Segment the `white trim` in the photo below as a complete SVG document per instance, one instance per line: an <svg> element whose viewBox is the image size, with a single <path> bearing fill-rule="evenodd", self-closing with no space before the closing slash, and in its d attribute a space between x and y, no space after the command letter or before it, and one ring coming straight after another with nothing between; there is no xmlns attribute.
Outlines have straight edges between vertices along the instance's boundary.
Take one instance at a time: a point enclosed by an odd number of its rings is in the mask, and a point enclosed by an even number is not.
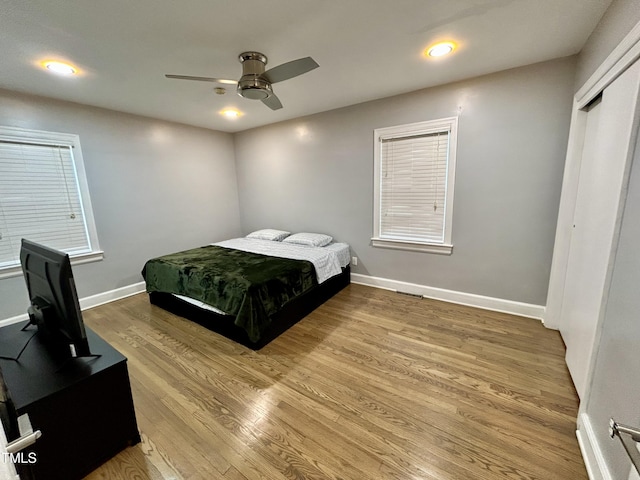
<svg viewBox="0 0 640 480"><path fill-rule="evenodd" d="M366 285L389 290L403 292L452 303L530 318L542 320L544 313L544 306L524 303L491 297L443 289L389 279L359 274L351 272L351 283Z"/></svg>
<svg viewBox="0 0 640 480"><path fill-rule="evenodd" d="M393 240L377 238L371 238L371 246L408 251L414 251L440 254L451 255L453 249L453 245L437 244L432 244L406 241L402 240Z"/></svg>
<svg viewBox="0 0 640 480"><path fill-rule="evenodd" d="M0 328L6 326L17 323L23 321L28 320L29 316L25 313L20 315L8 318L0 321Z"/></svg>
<svg viewBox="0 0 640 480"><path fill-rule="evenodd" d="M411 283L354 273L351 273L351 283L372 286L378 288L415 294L434 299L469 306L541 320L544 312L543 306L518 302L426 286ZM80 299L81 310L85 310L131 296L146 291L145 282L137 283ZM24 314L0 321L0 327L28 319L28 315Z"/></svg>
<svg viewBox="0 0 640 480"><path fill-rule="evenodd" d="M95 251L91 252L70 256L70 261L72 265L77 265L100 261L104 258L104 251ZM0 269L0 279L22 276L23 272L21 264L10 267L5 267Z"/></svg>
<svg viewBox="0 0 640 480"><path fill-rule="evenodd" d="M145 281L130 285L94 295L80 299L81 310L85 310L99 306L110 302L128 297L146 291ZM22 321L28 320L28 316L26 313L21 315L15 316L4 320L0 320L0 328L9 325Z"/></svg>
<svg viewBox="0 0 640 480"><path fill-rule="evenodd" d="M80 299L80 305L82 310L86 310L92 308L137 294L146 291L146 286L145 282L140 282L135 284L130 285L105 292Z"/></svg>
<svg viewBox="0 0 640 480"><path fill-rule="evenodd" d="M2 136L3 140L17 142L31 142L41 144L45 144L53 146L67 146L75 148L78 140L78 135L74 134L59 132L54 132L29 129L18 127L0 126L0 136Z"/></svg>
<svg viewBox="0 0 640 480"><path fill-rule="evenodd" d="M87 179L82 152L79 135L69 133L45 131L13 127L0 126L0 140L12 142L25 143L50 144L56 146L65 146L70 147L71 162L75 173L75 182L79 190L79 199L85 223L90 251L85 261L80 261L75 263L85 263L91 261L101 260L103 252L100 248ZM10 265L7 269L3 268L0 278L5 278L16 276L14 267ZM16 267L20 269L19 261Z"/></svg>
<svg viewBox="0 0 640 480"><path fill-rule="evenodd" d="M458 117L448 117L440 119L390 127L379 128L374 130L374 210L372 246L450 255L452 251L452 234L455 176L457 152ZM447 162L447 169L445 181L446 194L445 199L445 214L443 230L443 244L437 244L399 239L380 238L381 192L381 164L380 141L381 137L406 136L416 134L449 131L449 152Z"/></svg>
<svg viewBox="0 0 640 480"><path fill-rule="evenodd" d="M581 413L578 418L578 428L576 434L580 448L587 471L590 480L613 480L606 463L590 421L589 416L585 413Z"/></svg>
<svg viewBox="0 0 640 480"><path fill-rule="evenodd" d="M595 71L574 96L579 108L583 108L618 77L623 72L640 57L640 22L638 22Z"/></svg>

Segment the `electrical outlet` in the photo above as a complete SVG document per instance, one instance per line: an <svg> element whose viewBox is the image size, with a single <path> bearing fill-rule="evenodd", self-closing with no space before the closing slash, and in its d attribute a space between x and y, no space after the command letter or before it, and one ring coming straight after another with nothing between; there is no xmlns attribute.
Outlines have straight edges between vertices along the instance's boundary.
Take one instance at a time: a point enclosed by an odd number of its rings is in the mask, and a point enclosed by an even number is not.
<svg viewBox="0 0 640 480"><path fill-rule="evenodd" d="M353 266L357 266L358 262L358 258L355 256L353 256L351 262Z"/></svg>

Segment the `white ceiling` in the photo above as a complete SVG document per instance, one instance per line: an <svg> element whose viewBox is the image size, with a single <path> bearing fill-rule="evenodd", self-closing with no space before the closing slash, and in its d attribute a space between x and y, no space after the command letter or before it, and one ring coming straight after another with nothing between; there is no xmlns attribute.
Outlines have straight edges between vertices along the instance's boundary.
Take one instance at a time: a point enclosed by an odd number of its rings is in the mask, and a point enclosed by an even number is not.
<svg viewBox="0 0 640 480"><path fill-rule="evenodd" d="M102 0L0 0L0 88L30 93L224 131L233 132L349 105L577 53L612 0ZM273 85L285 108L274 112L260 102L239 97L232 86L225 95L215 95L212 83L165 79L165 73L238 79L242 71L237 56L248 49L262 52L270 59L266 69L304 56L312 56L321 67L301 76ZM43 59L58 59L74 63L82 73L74 78L57 77L36 66ZM421 56L424 48L439 40L453 40L460 45L453 56L429 60ZM217 112L232 105L245 114L235 121L224 118Z"/></svg>

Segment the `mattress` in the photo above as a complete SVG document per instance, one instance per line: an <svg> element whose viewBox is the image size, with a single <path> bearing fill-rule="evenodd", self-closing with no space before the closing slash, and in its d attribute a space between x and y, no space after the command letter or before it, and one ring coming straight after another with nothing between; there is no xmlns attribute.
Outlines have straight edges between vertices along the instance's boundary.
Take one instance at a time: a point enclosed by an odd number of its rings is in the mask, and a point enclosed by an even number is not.
<svg viewBox="0 0 640 480"><path fill-rule="evenodd" d="M215 243L214 245L223 246L229 248L234 248L255 253L261 253L285 258L306 260L314 262L310 258L315 259L316 274L318 274L318 268L324 269L323 274L318 276L325 280L333 275L327 277L328 272L333 272L333 269L327 267L332 261L336 261L341 269L349 265L350 261L350 248L347 243L339 242L333 242L326 246L322 247L317 247L301 246L265 240L255 239L242 238L238 239L233 239ZM202 301L178 294L173 294L173 296L200 308L222 315L227 315L227 313ZM324 255L328 253L332 260L322 260ZM235 240L241 240L239 243Z"/></svg>

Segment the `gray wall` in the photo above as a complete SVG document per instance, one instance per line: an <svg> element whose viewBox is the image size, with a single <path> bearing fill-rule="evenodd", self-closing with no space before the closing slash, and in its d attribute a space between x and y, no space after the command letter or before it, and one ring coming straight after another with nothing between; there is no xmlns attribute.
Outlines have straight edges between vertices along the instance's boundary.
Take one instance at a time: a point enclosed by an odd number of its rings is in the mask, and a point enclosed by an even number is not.
<svg viewBox="0 0 640 480"><path fill-rule="evenodd" d="M100 245L106 254L103 261L74 267L79 297L85 297L143 281L140 272L145 261L154 256L197 246L239 235L239 209L232 135L90 107L0 90L0 125L79 134ZM26 289L22 277L0 280L0 320L25 313L27 304Z"/></svg>
<svg viewBox="0 0 640 480"><path fill-rule="evenodd" d="M266 227L329 233L339 240L348 242L360 262L353 272L435 287L540 305L545 305L569 125L575 72L575 57L570 57L310 116L235 134L236 159L241 209L241 224L244 232ZM377 128L459 115L458 151L453 232L454 251L451 256L400 251L371 247L373 204L373 130Z"/></svg>
<svg viewBox="0 0 640 480"><path fill-rule="evenodd" d="M640 20L640 6L637 0L614 0L611 4L594 30L580 53L578 59L575 86L576 91L584 84L611 52Z"/></svg>

